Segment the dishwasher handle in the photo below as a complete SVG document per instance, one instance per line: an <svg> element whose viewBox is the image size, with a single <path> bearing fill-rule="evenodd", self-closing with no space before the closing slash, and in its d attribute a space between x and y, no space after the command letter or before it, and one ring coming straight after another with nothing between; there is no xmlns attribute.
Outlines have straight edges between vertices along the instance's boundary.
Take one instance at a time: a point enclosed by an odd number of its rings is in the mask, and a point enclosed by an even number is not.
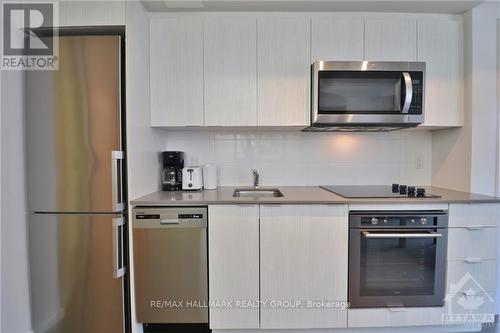
<svg viewBox="0 0 500 333"><path fill-rule="evenodd" d="M165 225L172 225L179 224L179 219L161 219L160 222L160 224Z"/></svg>
<svg viewBox="0 0 500 333"><path fill-rule="evenodd" d="M162 219L134 219L132 225L132 229L168 229L197 228L207 228L207 223L206 219L201 219L198 221L179 219L168 219L164 218Z"/></svg>

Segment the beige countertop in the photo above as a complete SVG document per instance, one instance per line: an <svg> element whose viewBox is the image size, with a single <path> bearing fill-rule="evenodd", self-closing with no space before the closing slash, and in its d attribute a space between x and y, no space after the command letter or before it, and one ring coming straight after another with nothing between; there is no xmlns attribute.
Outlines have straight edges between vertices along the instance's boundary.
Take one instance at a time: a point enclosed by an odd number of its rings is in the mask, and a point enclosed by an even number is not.
<svg viewBox="0 0 500 333"><path fill-rule="evenodd" d="M272 203L291 204L335 203L342 204L362 204L427 203L500 203L500 198L458 191L435 187L426 187L427 193L433 193L441 196L441 198L410 198L406 197L396 198L364 198L360 199L346 198L317 187L309 186L275 186L283 192L283 197L233 197L233 193L234 189L243 187L219 187L215 190L189 191L176 191L172 192L164 191L157 191L131 201L131 206L152 206L175 205L196 205L219 204L268 204Z"/></svg>

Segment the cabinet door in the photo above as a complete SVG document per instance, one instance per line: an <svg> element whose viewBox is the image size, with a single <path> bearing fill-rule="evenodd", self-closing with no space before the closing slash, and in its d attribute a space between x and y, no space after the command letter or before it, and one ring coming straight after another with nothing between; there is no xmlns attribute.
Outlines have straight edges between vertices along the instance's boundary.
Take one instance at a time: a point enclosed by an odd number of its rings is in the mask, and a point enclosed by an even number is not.
<svg viewBox="0 0 500 333"><path fill-rule="evenodd" d="M203 28L201 18L153 18L150 22L150 76L151 110L151 126L203 126Z"/></svg>
<svg viewBox="0 0 500 333"><path fill-rule="evenodd" d="M311 25L311 62L322 60L325 61L362 61L364 58L364 22L363 18L353 18L329 17L327 18L312 18Z"/></svg>
<svg viewBox="0 0 500 333"><path fill-rule="evenodd" d="M260 205L260 264L261 292L261 329L326 328L347 327L347 309L337 307L330 307L326 304L319 305L321 301L347 301L348 214L346 205Z"/></svg>
<svg viewBox="0 0 500 333"><path fill-rule="evenodd" d="M240 329L259 328L259 309L258 305L259 297L259 209L258 205L210 205L209 210L208 242L209 246L209 299L212 303L209 312L211 329ZM248 307L237 301L255 302ZM224 304L223 301L232 301L232 304Z"/></svg>
<svg viewBox="0 0 500 333"><path fill-rule="evenodd" d="M394 308L381 308L349 309L348 320L348 328L362 328L412 326L439 325L443 325L443 317L444 311L443 307L398 307ZM427 330L423 328L419 330L423 332Z"/></svg>
<svg viewBox="0 0 500 333"><path fill-rule="evenodd" d="M309 119L310 109L309 105L310 75L310 18L299 17L293 18L259 18L258 24L258 126L309 126Z"/></svg>
<svg viewBox="0 0 500 333"><path fill-rule="evenodd" d="M463 69L462 44L462 25L460 21L442 20L420 20L418 23L418 61L426 61L426 68L425 121L424 125L435 126L460 126L463 124L462 107Z"/></svg>
<svg viewBox="0 0 500 333"><path fill-rule="evenodd" d="M417 53L416 50L417 46L416 39L416 20L408 18L401 19L376 17L378 18L367 18L365 22L365 58L369 61L415 61Z"/></svg>
<svg viewBox="0 0 500 333"><path fill-rule="evenodd" d="M204 86L205 96L205 126L257 126L257 91L256 80L257 70L256 39L256 18L219 18L206 18L204 25L204 62L205 82Z"/></svg>

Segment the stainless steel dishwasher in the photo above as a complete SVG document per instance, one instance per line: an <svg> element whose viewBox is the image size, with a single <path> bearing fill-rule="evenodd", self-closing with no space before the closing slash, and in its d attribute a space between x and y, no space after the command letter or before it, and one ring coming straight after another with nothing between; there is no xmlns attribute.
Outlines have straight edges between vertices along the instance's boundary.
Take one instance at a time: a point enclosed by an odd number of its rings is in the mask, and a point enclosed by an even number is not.
<svg viewBox="0 0 500 333"><path fill-rule="evenodd" d="M208 323L207 227L207 207L135 207L133 211L133 241L136 313L138 321L144 323L183 324Z"/></svg>

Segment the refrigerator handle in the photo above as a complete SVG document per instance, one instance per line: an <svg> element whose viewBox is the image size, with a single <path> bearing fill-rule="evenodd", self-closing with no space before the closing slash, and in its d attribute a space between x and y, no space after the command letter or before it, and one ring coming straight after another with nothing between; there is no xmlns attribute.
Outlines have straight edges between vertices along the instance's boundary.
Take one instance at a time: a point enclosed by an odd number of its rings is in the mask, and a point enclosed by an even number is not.
<svg viewBox="0 0 500 333"><path fill-rule="evenodd" d="M124 158L124 154L123 151L111 151L111 159L112 167L111 165L112 175L112 193L113 207L113 211L117 212L119 211L123 211L124 207L123 198L123 186L122 177L123 179L122 170L122 162Z"/></svg>
<svg viewBox="0 0 500 333"><path fill-rule="evenodd" d="M124 220L123 216L118 218L113 218L113 231L112 235L113 239L112 244L113 242L113 274L114 278L121 278L126 273L126 268L124 264L123 245L123 236Z"/></svg>

